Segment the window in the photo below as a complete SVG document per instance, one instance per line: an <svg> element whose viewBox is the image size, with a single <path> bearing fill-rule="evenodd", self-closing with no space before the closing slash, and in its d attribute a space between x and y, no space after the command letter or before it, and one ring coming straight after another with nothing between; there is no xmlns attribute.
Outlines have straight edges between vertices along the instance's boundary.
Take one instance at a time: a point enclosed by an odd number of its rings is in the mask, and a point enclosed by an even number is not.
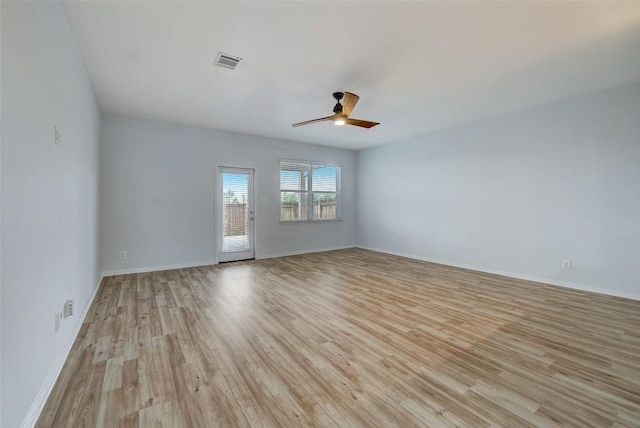
<svg viewBox="0 0 640 428"><path fill-rule="evenodd" d="M340 219L340 166L326 165L316 163L285 160L280 160L281 221L315 221Z"/></svg>

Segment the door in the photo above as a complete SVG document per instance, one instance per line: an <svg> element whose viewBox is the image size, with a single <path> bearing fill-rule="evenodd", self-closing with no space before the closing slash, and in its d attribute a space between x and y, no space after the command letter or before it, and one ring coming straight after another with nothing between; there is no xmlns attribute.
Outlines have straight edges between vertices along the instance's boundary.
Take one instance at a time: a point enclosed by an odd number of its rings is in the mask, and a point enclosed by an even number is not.
<svg viewBox="0 0 640 428"><path fill-rule="evenodd" d="M253 169L220 167L219 171L218 202L219 210L217 230L218 242L218 261L223 262L252 259L255 257L254 242L253 180Z"/></svg>

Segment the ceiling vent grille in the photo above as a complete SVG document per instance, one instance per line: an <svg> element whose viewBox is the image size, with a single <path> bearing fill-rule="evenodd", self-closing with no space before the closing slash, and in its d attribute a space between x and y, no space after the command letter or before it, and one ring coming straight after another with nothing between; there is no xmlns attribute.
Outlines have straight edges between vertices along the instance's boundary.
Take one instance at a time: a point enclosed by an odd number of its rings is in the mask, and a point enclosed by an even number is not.
<svg viewBox="0 0 640 428"><path fill-rule="evenodd" d="M214 65L233 70L235 69L242 59L242 58L224 53L220 51L214 62Z"/></svg>

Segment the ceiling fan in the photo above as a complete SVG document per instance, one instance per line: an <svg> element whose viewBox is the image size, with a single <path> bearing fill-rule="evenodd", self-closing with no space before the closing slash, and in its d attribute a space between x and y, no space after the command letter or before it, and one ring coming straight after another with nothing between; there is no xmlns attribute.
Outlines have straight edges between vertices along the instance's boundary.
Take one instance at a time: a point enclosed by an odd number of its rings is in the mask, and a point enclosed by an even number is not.
<svg viewBox="0 0 640 428"><path fill-rule="evenodd" d="M333 121L335 125L341 126L347 124L366 128L370 128L380 124L379 123L357 119L351 119L349 116L359 99L358 95L348 92L334 92L333 96L337 102L333 109L334 115L297 123L291 125L294 127L325 121ZM344 97L344 100L342 104L340 102Z"/></svg>

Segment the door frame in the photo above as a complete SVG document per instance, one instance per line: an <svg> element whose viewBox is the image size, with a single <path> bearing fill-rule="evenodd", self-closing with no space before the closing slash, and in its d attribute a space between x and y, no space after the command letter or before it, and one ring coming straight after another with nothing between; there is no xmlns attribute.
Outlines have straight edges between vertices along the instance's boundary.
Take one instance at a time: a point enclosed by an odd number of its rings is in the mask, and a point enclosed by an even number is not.
<svg viewBox="0 0 640 428"><path fill-rule="evenodd" d="M214 217L215 231L215 257L217 263L233 261L246 260L255 259L255 230L255 169L250 167L238 166L215 165L215 213ZM253 212L252 218L248 221L248 233L250 248L248 251L223 253L223 213L224 205L223 203L224 183L222 175L225 172L249 173L249 180L247 200L250 213Z"/></svg>

